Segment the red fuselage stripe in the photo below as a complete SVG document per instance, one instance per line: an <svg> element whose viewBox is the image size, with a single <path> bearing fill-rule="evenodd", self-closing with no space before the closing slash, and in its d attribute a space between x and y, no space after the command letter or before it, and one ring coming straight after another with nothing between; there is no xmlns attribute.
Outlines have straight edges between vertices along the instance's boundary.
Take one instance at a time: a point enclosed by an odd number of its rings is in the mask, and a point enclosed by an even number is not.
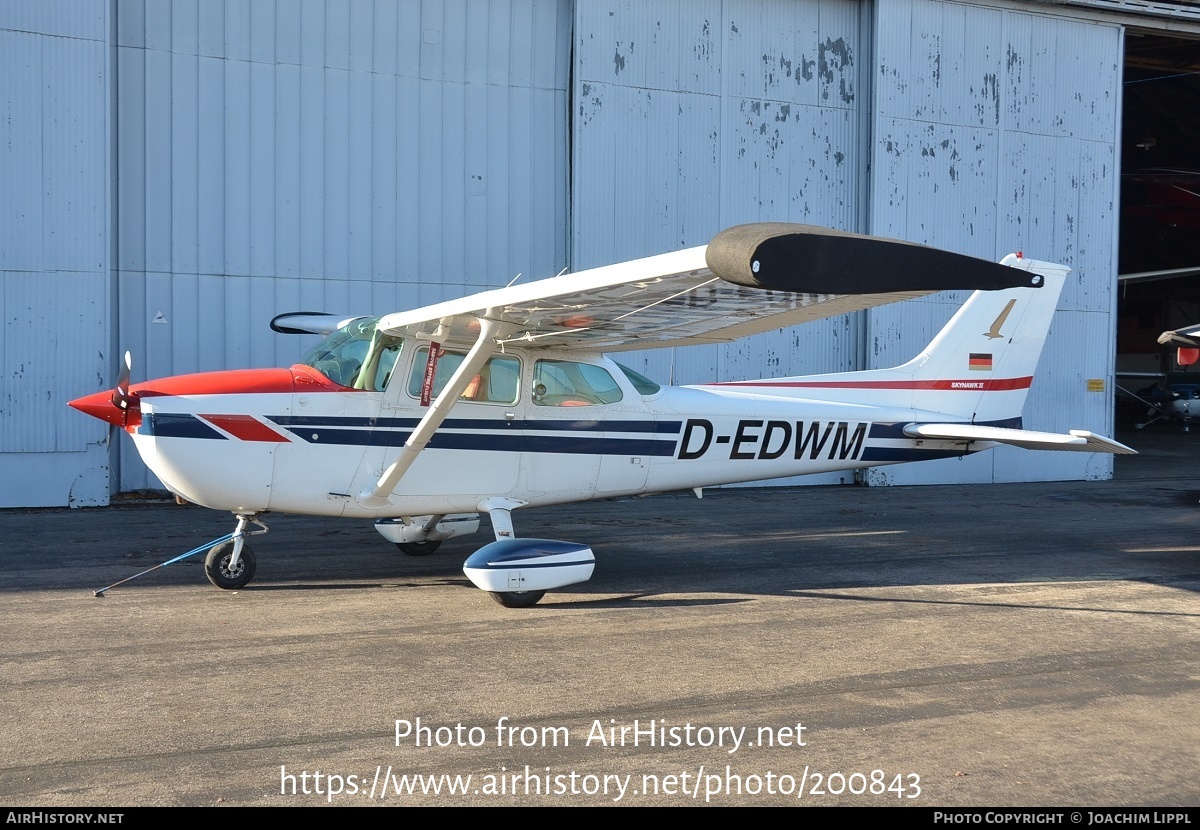
<svg viewBox="0 0 1200 830"><path fill-rule="evenodd" d="M252 416L248 415L229 415L201 414L197 417L209 422L240 440L246 441L286 443L291 440L276 432Z"/></svg>
<svg viewBox="0 0 1200 830"><path fill-rule="evenodd" d="M1027 377L980 380L914 380L862 381L784 381L726 382L706 385L744 389L765 388L816 388L839 389L866 389L972 391L1003 391L1029 388L1032 382L1032 375Z"/></svg>

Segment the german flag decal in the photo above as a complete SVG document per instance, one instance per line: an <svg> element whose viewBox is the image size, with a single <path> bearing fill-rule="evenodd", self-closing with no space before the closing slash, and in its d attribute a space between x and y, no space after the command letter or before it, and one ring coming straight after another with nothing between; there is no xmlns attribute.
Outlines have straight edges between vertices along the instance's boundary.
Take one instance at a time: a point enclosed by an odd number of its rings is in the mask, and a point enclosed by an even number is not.
<svg viewBox="0 0 1200 830"><path fill-rule="evenodd" d="M993 367L992 353L969 353L969 370L991 371Z"/></svg>

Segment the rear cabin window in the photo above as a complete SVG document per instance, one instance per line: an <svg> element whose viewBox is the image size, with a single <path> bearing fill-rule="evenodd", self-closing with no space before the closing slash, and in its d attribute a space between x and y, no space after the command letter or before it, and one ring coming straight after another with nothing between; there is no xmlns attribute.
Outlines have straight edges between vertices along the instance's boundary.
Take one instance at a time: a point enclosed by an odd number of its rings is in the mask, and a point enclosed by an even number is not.
<svg viewBox="0 0 1200 830"><path fill-rule="evenodd" d="M648 396L656 394L661 390L661 386L638 372L622 364L616 363L618 367L634 387L641 395Z"/></svg>
<svg viewBox="0 0 1200 830"><path fill-rule="evenodd" d="M608 404L620 401L623 395L620 387L606 369L596 365L566 361L540 360L535 364L532 398L534 405L559 407L588 406Z"/></svg>

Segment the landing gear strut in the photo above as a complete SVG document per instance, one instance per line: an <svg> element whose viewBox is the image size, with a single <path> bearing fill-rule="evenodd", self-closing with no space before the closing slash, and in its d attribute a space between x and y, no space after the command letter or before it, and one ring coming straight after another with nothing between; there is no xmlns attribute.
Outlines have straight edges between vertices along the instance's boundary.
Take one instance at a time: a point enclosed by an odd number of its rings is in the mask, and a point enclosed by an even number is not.
<svg viewBox="0 0 1200 830"><path fill-rule="evenodd" d="M256 570L256 560L250 547L245 544L245 536L266 534L270 529L260 520L254 516L239 515L237 525L231 540L216 545L209 550L205 559L205 573L210 582L217 587L227 590L237 590L246 586L254 577ZM246 530L248 522L258 526L261 530Z"/></svg>

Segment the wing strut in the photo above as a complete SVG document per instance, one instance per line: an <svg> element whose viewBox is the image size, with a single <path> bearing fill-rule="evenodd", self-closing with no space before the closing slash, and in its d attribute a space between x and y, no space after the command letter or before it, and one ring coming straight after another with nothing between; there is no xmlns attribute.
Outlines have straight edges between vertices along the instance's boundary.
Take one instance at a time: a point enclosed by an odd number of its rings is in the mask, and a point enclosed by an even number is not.
<svg viewBox="0 0 1200 830"><path fill-rule="evenodd" d="M485 316L479 316L480 330L476 341L445 387L429 407L402 448L397 458L387 467L373 489L363 491L357 496L359 504L369 509L381 509L390 505L389 497L405 474L435 434L466 387L496 350L496 341L507 324Z"/></svg>

